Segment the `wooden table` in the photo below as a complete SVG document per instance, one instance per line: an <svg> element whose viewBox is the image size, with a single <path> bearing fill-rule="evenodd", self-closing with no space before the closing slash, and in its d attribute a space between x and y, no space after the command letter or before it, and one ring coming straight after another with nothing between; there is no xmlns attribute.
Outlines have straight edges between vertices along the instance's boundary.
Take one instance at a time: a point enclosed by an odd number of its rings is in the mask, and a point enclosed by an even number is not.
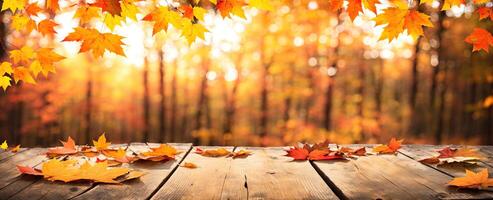
<svg viewBox="0 0 493 200"><path fill-rule="evenodd" d="M253 155L242 159L204 157L195 153L195 147L190 144L171 144L182 152L175 161L161 162L137 162L126 166L147 172L141 179L132 180L120 185L52 182L34 176L20 175L15 166L17 164L33 166L39 165L46 157L42 154L47 150L42 148L25 148L16 153L4 152L0 153L0 199L146 199L344 199L493 199L493 192L483 191L461 190L445 186L453 177L465 175L462 170L442 168L421 164L417 160L433 155L433 151L444 146L418 145L406 145L395 155L372 155L344 161L294 161L286 155L282 147L261 148L257 147L224 147L232 151L243 149L252 151ZM487 156L487 160L478 163L479 168L489 168L493 173L493 146L475 146ZM136 151L148 148L152 144L131 143L127 150ZM199 166L195 169L180 167L181 162L191 162ZM218 147L199 147L203 149L209 149ZM370 147L372 145L353 145Z"/></svg>

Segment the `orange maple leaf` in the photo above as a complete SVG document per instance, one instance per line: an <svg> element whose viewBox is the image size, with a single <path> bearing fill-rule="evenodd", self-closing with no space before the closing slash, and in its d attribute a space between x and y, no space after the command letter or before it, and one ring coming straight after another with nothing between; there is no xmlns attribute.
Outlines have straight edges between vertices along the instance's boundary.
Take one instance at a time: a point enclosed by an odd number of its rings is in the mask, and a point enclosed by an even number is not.
<svg viewBox="0 0 493 200"><path fill-rule="evenodd" d="M139 158L144 160L159 161L163 161L168 160L175 159L176 154L180 153L172 146L167 144L160 144L160 146L154 148L150 148L150 151L139 153Z"/></svg>
<svg viewBox="0 0 493 200"><path fill-rule="evenodd" d="M376 13L376 4L380 4L380 0L348 0L348 4L347 11L352 21L358 16L360 12L363 12L363 8L365 8L373 12L374 13Z"/></svg>
<svg viewBox="0 0 493 200"><path fill-rule="evenodd" d="M479 16L479 18L480 20L488 18L490 18L490 20L493 20L493 8L491 7L481 7L479 8L478 8L476 12L478 12Z"/></svg>
<svg viewBox="0 0 493 200"><path fill-rule="evenodd" d="M180 9L182 12L184 17L191 19L193 19L194 15L193 12L193 8L189 5L182 5L181 7L180 5Z"/></svg>
<svg viewBox="0 0 493 200"><path fill-rule="evenodd" d="M18 170L21 174L27 174L32 175L41 176L43 175L41 171L37 169L35 169L31 167L19 165L16 165L16 166Z"/></svg>
<svg viewBox="0 0 493 200"><path fill-rule="evenodd" d="M403 141L403 139L401 140L396 140L395 138L391 138L391 139L388 145L379 145L373 148L373 151L380 154L389 154L394 153L400 148Z"/></svg>
<svg viewBox="0 0 493 200"><path fill-rule="evenodd" d="M23 82L32 84L36 84L36 82L33 77L28 68L27 68L20 66L13 69L14 79L15 83L18 83L19 81L23 81Z"/></svg>
<svg viewBox="0 0 493 200"><path fill-rule="evenodd" d="M232 157L233 159L238 158L245 158L251 155L252 153L253 152L243 149L239 150L241 151L236 151L229 154L228 157Z"/></svg>
<svg viewBox="0 0 493 200"><path fill-rule="evenodd" d="M63 147L57 147L49 148L47 154L50 156L65 155L69 154L73 154L77 153L77 150L75 145L75 141L69 136L67 140L68 141L59 141L62 143Z"/></svg>
<svg viewBox="0 0 493 200"><path fill-rule="evenodd" d="M103 150L102 153L106 156L110 157L121 163L129 163L134 161L135 160L134 157L126 155L126 151L122 148L117 149L119 150Z"/></svg>
<svg viewBox="0 0 493 200"><path fill-rule="evenodd" d="M490 32L484 29L480 28L475 28L472 33L468 36L466 37L465 42L469 43L473 45L473 52L476 51L485 50L483 51L489 52L489 47L493 45L493 37Z"/></svg>
<svg viewBox="0 0 493 200"><path fill-rule="evenodd" d="M344 1L342 0L329 0L329 9L334 12L337 11L343 7L343 5Z"/></svg>
<svg viewBox="0 0 493 200"><path fill-rule="evenodd" d="M245 5L245 3L241 1L237 0L218 0L216 6L217 9L223 18L230 17L232 14L240 17L244 18L243 8Z"/></svg>
<svg viewBox="0 0 493 200"><path fill-rule="evenodd" d="M461 188L486 189L489 187L493 186L493 179L489 178L488 169L484 169L477 173L470 171L466 169L466 173L465 177L454 178L453 180L448 183L448 185L455 186Z"/></svg>
<svg viewBox="0 0 493 200"><path fill-rule="evenodd" d="M193 169L197 168L197 165L193 163L189 162L185 162L182 166L183 167Z"/></svg>
<svg viewBox="0 0 493 200"><path fill-rule="evenodd" d="M52 20L48 19L41 20L38 24L37 30L43 35L47 35L51 36L55 34L57 32L54 29L55 26L57 26L59 25Z"/></svg>
<svg viewBox="0 0 493 200"><path fill-rule="evenodd" d="M46 8L54 12L59 11L60 9L58 0L46 0Z"/></svg>
<svg viewBox="0 0 493 200"><path fill-rule="evenodd" d="M433 25L431 21L430 20L430 16L427 15L416 10L411 10L406 16L404 20L404 28L407 29L409 35L410 35L415 39L422 35L423 35L423 26L429 27L433 27Z"/></svg>
<svg viewBox="0 0 493 200"><path fill-rule="evenodd" d="M231 152L224 148L212 149L204 150L200 148L196 148L196 149L195 153L199 154L203 156L210 157L220 157L230 155Z"/></svg>
<svg viewBox="0 0 493 200"><path fill-rule="evenodd" d="M30 3L32 4L28 4L25 9L26 13L30 16L37 16L37 15L41 10L42 12L42 8L41 8L36 4L38 3Z"/></svg>
<svg viewBox="0 0 493 200"><path fill-rule="evenodd" d="M89 23L93 18L96 18L100 16L99 12L99 8L90 6L83 6L78 8L74 16L74 18L79 18L81 24Z"/></svg>
<svg viewBox="0 0 493 200"><path fill-rule="evenodd" d="M324 160L345 159L344 155L336 151L331 151L328 147L329 142L326 139L326 141L319 143L317 143L313 145L305 144L292 147L290 149L286 150L287 154L286 156L292 157L295 160Z"/></svg>
<svg viewBox="0 0 493 200"><path fill-rule="evenodd" d="M120 0L96 0L95 3L89 5L101 8L103 12L105 11L113 15L116 15L121 16L122 9L121 8L120 4Z"/></svg>
<svg viewBox="0 0 493 200"><path fill-rule="evenodd" d="M120 41L124 38L123 37L115 34L109 33L100 33L98 30L89 28L87 29L79 27L76 27L74 31L67 36L63 41L81 41L82 43L79 52L86 52L92 50L93 55L96 57L102 57L106 50L115 53L119 55L125 56L122 46L124 42Z"/></svg>

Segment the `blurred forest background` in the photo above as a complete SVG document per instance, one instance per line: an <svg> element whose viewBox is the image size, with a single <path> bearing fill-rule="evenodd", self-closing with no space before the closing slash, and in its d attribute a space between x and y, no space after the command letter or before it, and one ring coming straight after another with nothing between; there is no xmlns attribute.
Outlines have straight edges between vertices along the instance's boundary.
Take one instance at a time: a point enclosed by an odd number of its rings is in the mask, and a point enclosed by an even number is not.
<svg viewBox="0 0 493 200"><path fill-rule="evenodd" d="M127 58L107 53L104 58L97 59L85 54L77 55L78 43L57 45L56 51L68 57L57 66L57 73L40 79L36 85L22 84L0 92L0 135L12 144L19 143L25 146L53 145L70 135L80 144L88 143L105 131L107 138L114 143L137 141L190 142L205 145L256 145L263 146L290 145L300 141L320 141L326 139L339 143L366 143L385 142L391 137L405 138L407 143L424 143L493 144L493 55L483 52L471 53L472 47L463 40L477 24L477 15L469 5L454 8L446 12L439 12L440 2L418 7L421 11L430 15L435 27L425 29L425 36L415 40L405 35L390 43L378 40L380 28L374 26L373 15L368 13L351 22L344 12L330 12L326 0L292 0L288 1L273 1L275 11L265 12L246 10L246 19L224 19L212 13L206 14L206 26L210 32L205 40L190 46L173 31L152 36L150 24L132 22L116 28L117 32L125 37ZM9 20L2 20L0 26L1 45L24 43L37 44L55 43L59 38L19 41L21 37L10 34ZM71 18L75 12L68 12L54 19L61 25L56 29L60 35L73 29ZM480 27L493 31L492 21L481 23ZM4 50L0 56L7 57Z"/></svg>

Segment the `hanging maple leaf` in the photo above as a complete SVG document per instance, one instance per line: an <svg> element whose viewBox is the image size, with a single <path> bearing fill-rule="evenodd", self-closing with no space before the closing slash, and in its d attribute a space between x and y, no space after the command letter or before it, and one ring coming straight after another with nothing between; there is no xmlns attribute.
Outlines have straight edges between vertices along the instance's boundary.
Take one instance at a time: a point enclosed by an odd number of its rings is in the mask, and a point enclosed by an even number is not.
<svg viewBox="0 0 493 200"><path fill-rule="evenodd" d="M27 0L3 0L2 8L1 11L3 11L9 9L14 13L17 11L15 10L23 10L27 2Z"/></svg>
<svg viewBox="0 0 493 200"><path fill-rule="evenodd" d="M96 0L95 3L89 5L101 8L103 12L107 12L113 15L117 15L121 16L122 9L121 8L120 4L120 0Z"/></svg>
<svg viewBox="0 0 493 200"><path fill-rule="evenodd" d="M449 10L453 7L455 6L459 6L465 3L465 0L444 0L443 3L442 9L441 9L442 11Z"/></svg>
<svg viewBox="0 0 493 200"><path fill-rule="evenodd" d="M12 59L13 63L16 64L23 62L23 63L27 63L30 59L34 58L34 51L31 47L27 46L25 46L20 49L10 51L10 59Z"/></svg>
<svg viewBox="0 0 493 200"><path fill-rule="evenodd" d="M358 16L360 12L363 12L363 8L365 8L373 12L374 13L376 13L376 4L380 4L379 0L348 0L348 4L347 11L352 21ZM338 3L340 2L336 2L336 4Z"/></svg>
<svg viewBox="0 0 493 200"><path fill-rule="evenodd" d="M429 16L416 10L401 9L401 8L392 7L383 10L383 12L378 15L373 19L376 23L377 26L382 25L386 25L383 30L379 39L382 40L388 39L390 42L397 38L405 30L415 39L422 35L423 35L423 26L429 27L433 27L432 23Z"/></svg>
<svg viewBox="0 0 493 200"><path fill-rule="evenodd" d="M182 11L184 17L189 19L193 19L194 18L193 9L190 5L183 5L179 7L180 11Z"/></svg>
<svg viewBox="0 0 493 200"><path fill-rule="evenodd" d="M475 28L471 34L470 35L466 37L465 42L466 42L473 45L473 52L476 51L485 50L483 51L489 52L489 47L493 45L493 37L490 32L484 29L480 28Z"/></svg>
<svg viewBox="0 0 493 200"><path fill-rule="evenodd" d="M139 158L144 160L159 161L164 161L168 160L175 159L176 154L180 153L173 147L167 144L160 144L160 146L155 148L151 148L150 151L139 153Z"/></svg>
<svg viewBox="0 0 493 200"><path fill-rule="evenodd" d="M249 3L250 6L258 9L271 11L272 9L273 11L273 6L271 5L270 0L250 0Z"/></svg>
<svg viewBox="0 0 493 200"><path fill-rule="evenodd" d="M404 20L404 27L413 38L416 39L420 36L424 35L423 32L423 26L429 27L433 27L433 25L431 21L430 20L430 16L427 15L416 10L413 10L409 11Z"/></svg>
<svg viewBox="0 0 493 200"><path fill-rule="evenodd" d="M455 178L453 180L448 183L448 185L455 186L461 188L483 189L488 189L486 188L493 186L493 179L489 178L488 169L484 168L486 169L484 169L477 173L470 171L466 169L466 173L465 177L461 177Z"/></svg>
<svg viewBox="0 0 493 200"><path fill-rule="evenodd" d="M123 1L122 3L121 1L121 6L122 12L121 10L121 15L123 18L127 18L131 19L135 21L137 21L137 15L138 11L139 11L137 7L133 2L129 2Z"/></svg>
<svg viewBox="0 0 493 200"><path fill-rule="evenodd" d="M121 25L121 24L124 20L124 18L120 16L116 15L112 15L108 13L106 13L106 15L104 17L104 21L103 21L106 26L112 31L113 31L115 27Z"/></svg>
<svg viewBox="0 0 493 200"><path fill-rule="evenodd" d="M106 138L104 133L100 135L97 141L93 140L93 144L95 148L99 151L108 149L108 147L112 144L108 142L107 142Z"/></svg>
<svg viewBox="0 0 493 200"><path fill-rule="evenodd" d="M223 18L229 17L232 15L234 15L246 19L243 8L245 6L244 2L237 0L218 0L216 6L217 9L220 13Z"/></svg>
<svg viewBox="0 0 493 200"><path fill-rule="evenodd" d="M46 0L46 8L52 11L52 12L56 12L60 10L59 3L58 1L60 0Z"/></svg>
<svg viewBox="0 0 493 200"><path fill-rule="evenodd" d="M180 34L186 38L189 43L190 44L191 44L196 41L197 37L198 38L205 40L205 32L207 32L207 30L202 24L192 23L192 21L187 19L186 19L182 21L181 31L183 32Z"/></svg>
<svg viewBox="0 0 493 200"><path fill-rule="evenodd" d="M37 3L31 3L26 6L25 11L29 16L37 16L40 11L42 11L42 8L39 7Z"/></svg>
<svg viewBox="0 0 493 200"><path fill-rule="evenodd" d="M59 141L61 142L63 146L61 147L48 148L47 154L50 158L51 157L62 155L66 155L78 153L75 145L75 141L69 136L67 140L68 141Z"/></svg>
<svg viewBox="0 0 493 200"><path fill-rule="evenodd" d="M341 9L343 6L344 1L342 0L329 0L329 9L334 12L335 12Z"/></svg>
<svg viewBox="0 0 493 200"><path fill-rule="evenodd" d="M212 149L210 149L204 150L200 148L196 148L196 149L195 153L199 154L203 156L210 157L220 157L229 155L231 152L224 148Z"/></svg>
<svg viewBox="0 0 493 200"><path fill-rule="evenodd" d="M96 57L102 57L105 51L106 50L115 53L119 55L125 56L122 48L123 42L121 41L123 37L115 34L109 33L101 33L96 29L76 27L74 31L67 36L63 41L81 41L82 43L79 52L86 52L92 50L93 55Z"/></svg>
<svg viewBox="0 0 493 200"><path fill-rule="evenodd" d="M12 64L9 62L2 62L0 65L0 76L4 75L5 74L11 75L13 73Z"/></svg>
<svg viewBox="0 0 493 200"><path fill-rule="evenodd" d="M15 68L14 67L13 74L14 80L16 84L20 81L22 81L26 83L35 84L36 84L36 82L30 72L30 70L24 67L20 66L19 66Z"/></svg>
<svg viewBox="0 0 493 200"><path fill-rule="evenodd" d="M181 22L182 18L180 14L179 13L175 11L169 10L169 8L165 6L160 6L162 7L159 7L155 10L147 15L142 19L145 21L150 21L154 22L153 31L153 35L163 30L167 32L168 26L170 24L177 28L181 27Z"/></svg>
<svg viewBox="0 0 493 200"><path fill-rule="evenodd" d="M2 87L5 92L6 90L10 85L11 87L11 78L7 76L0 76L0 87Z"/></svg>
<svg viewBox="0 0 493 200"><path fill-rule="evenodd" d="M397 150L401 148L401 145L403 141L403 139L401 140L396 140L395 138L391 138L391 139L388 145L379 145L373 148L373 151L380 154L392 154L397 152Z"/></svg>
<svg viewBox="0 0 493 200"><path fill-rule="evenodd" d="M57 32L54 29L55 26L58 26L58 24L54 22L55 21L48 19L46 19L39 22L38 25L37 29L41 34L46 36L47 35L52 36Z"/></svg>
<svg viewBox="0 0 493 200"><path fill-rule="evenodd" d="M20 14L17 14L12 17L12 21L11 25L14 30L20 31L24 31L25 33L29 33L33 30L36 29L36 25L35 21L28 17L24 15Z"/></svg>
<svg viewBox="0 0 493 200"><path fill-rule="evenodd" d="M34 62L39 62L39 63L41 67L41 73L46 77L47 77L49 72L54 73L56 72L54 66L53 66L55 62L58 62L66 58L54 52L52 48L39 48L41 49L37 49L36 58L38 59Z"/></svg>
<svg viewBox="0 0 493 200"><path fill-rule="evenodd" d="M100 16L99 11L98 9L100 8L89 6L83 6L78 8L74 16L74 18L78 18L79 19L81 24L85 24L90 22L92 19L101 17Z"/></svg>
<svg viewBox="0 0 493 200"><path fill-rule="evenodd" d="M493 20L493 8L491 7L482 7L478 8L476 12L478 12L479 16L479 18L480 20L490 18L490 20Z"/></svg>

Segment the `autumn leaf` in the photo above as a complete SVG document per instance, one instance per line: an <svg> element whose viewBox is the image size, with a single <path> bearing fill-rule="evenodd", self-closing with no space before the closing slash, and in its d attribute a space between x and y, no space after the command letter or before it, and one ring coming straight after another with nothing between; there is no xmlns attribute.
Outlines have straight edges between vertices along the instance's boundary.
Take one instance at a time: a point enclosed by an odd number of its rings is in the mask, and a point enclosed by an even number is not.
<svg viewBox="0 0 493 200"><path fill-rule="evenodd" d="M111 143L107 142L106 138L104 133L100 135L97 141L93 140L93 144L95 148L99 151L103 150L108 149L108 148Z"/></svg>
<svg viewBox="0 0 493 200"><path fill-rule="evenodd" d="M253 152L249 151L242 149L242 150L235 152L230 153L228 156L234 158L232 159L239 158L245 158L252 154L252 153Z"/></svg>
<svg viewBox="0 0 493 200"><path fill-rule="evenodd" d="M261 10L266 10L270 11L273 10L273 6L271 5L270 0L250 0L249 3L250 6Z"/></svg>
<svg viewBox="0 0 493 200"><path fill-rule="evenodd" d="M83 6L78 8L74 16L74 18L78 18L79 19L81 24L85 24L90 22L93 18L99 18L100 16L98 8L99 10L99 8L91 6Z"/></svg>
<svg viewBox="0 0 493 200"><path fill-rule="evenodd" d="M480 28L475 28L473 32L468 36L466 37L465 42L466 42L473 45L473 52L476 51L485 50L483 51L489 52L489 47L493 45L493 37L490 32L484 29Z"/></svg>
<svg viewBox="0 0 493 200"><path fill-rule="evenodd" d="M342 0L329 0L329 9L334 12L335 12L341 9L343 6L344 1Z"/></svg>
<svg viewBox="0 0 493 200"><path fill-rule="evenodd" d="M358 16L360 12L363 12L363 8L365 8L373 12L374 13L376 13L376 4L380 3L379 0L348 0L348 4L347 11L352 21Z"/></svg>
<svg viewBox="0 0 493 200"><path fill-rule="evenodd" d="M160 6L162 7L159 7L155 10L147 15L142 19L145 21L149 21L154 22L153 31L153 35L161 31L167 31L169 24L170 24L177 28L181 27L181 22L182 18L179 13L171 10L169 10L169 8L165 6Z"/></svg>
<svg viewBox="0 0 493 200"><path fill-rule="evenodd" d="M479 18L480 20L490 18L490 20L493 20L493 8L491 7L482 7L478 8L476 12L478 12L479 16Z"/></svg>
<svg viewBox="0 0 493 200"><path fill-rule="evenodd" d="M34 58L34 51L31 47L25 46L18 50L14 50L10 51L10 59L12 59L13 63L16 64L20 63L21 62L27 62L31 59Z"/></svg>
<svg viewBox="0 0 493 200"><path fill-rule="evenodd" d="M218 0L216 6L217 9L223 18L226 18L231 16L232 15L237 16L244 19L246 18L244 12L243 8L245 5L244 3L238 0Z"/></svg>
<svg viewBox="0 0 493 200"><path fill-rule="evenodd" d="M183 16L184 17L192 20L194 18L193 9L190 5L181 5L179 9L180 9L181 12L182 10Z"/></svg>
<svg viewBox="0 0 493 200"><path fill-rule="evenodd" d="M2 8L1 11L3 11L9 9L14 13L17 11L15 10L23 10L27 1L28 0L3 0Z"/></svg>
<svg viewBox="0 0 493 200"><path fill-rule="evenodd" d="M103 12L107 12L113 15L116 15L121 16L122 9L121 8L120 4L120 0L96 0L95 3L89 5L101 8Z"/></svg>
<svg viewBox="0 0 493 200"><path fill-rule="evenodd" d="M122 21L123 23L124 18L120 16L116 15L112 15L108 13L106 13L106 15L104 17L104 21L103 21L106 26L112 31L113 31L115 27L121 25Z"/></svg>
<svg viewBox="0 0 493 200"><path fill-rule="evenodd" d="M198 38L205 40L205 32L207 32L207 29L201 24L195 24L190 20L183 20L182 27L181 26L182 36L184 36L186 38L189 43L190 44L191 44L196 41L197 37Z"/></svg>
<svg viewBox="0 0 493 200"><path fill-rule="evenodd" d="M58 62L66 58L54 52L52 48L39 48L41 49L37 49L36 57L41 66L41 70L42 74L46 77L47 76L49 72L54 73L56 72L54 66L53 66L55 62Z"/></svg>
<svg viewBox="0 0 493 200"><path fill-rule="evenodd" d="M46 19L39 22L37 30L43 35L45 36L47 35L51 36L55 34L57 32L54 29L55 26L58 26L58 24L54 22L55 21L48 19Z"/></svg>
<svg viewBox="0 0 493 200"><path fill-rule="evenodd" d="M139 10L138 9L136 5L130 2L121 2L121 8L122 10L121 15L123 18L127 18L131 19L135 21L137 21L137 14Z"/></svg>
<svg viewBox="0 0 493 200"><path fill-rule="evenodd" d="M388 39L390 42L398 37L404 30L404 20L408 14L408 10L406 9L401 9L393 7L385 9L384 9L382 13L378 14L373 20L375 21L377 26L382 25L386 25L383 29L383 31L380 36L379 40L383 40Z"/></svg>
<svg viewBox="0 0 493 200"><path fill-rule="evenodd" d="M431 158L427 158L420 160L418 161L425 164L436 164L440 163L440 159L437 157L429 157Z"/></svg>
<svg viewBox="0 0 493 200"><path fill-rule="evenodd" d="M325 142L318 143L313 145L305 144L295 146L290 148L291 149L286 150L287 154L286 156L292 157L295 160L324 160L345 159L343 154L336 151L331 151L328 147L329 142L327 141L323 141Z"/></svg>
<svg viewBox="0 0 493 200"><path fill-rule="evenodd" d="M7 142L5 139L4 142L0 145L0 149L7 150L8 146Z"/></svg>
<svg viewBox="0 0 493 200"><path fill-rule="evenodd" d="M12 21L11 25L14 30L21 31L26 31L24 32L29 33L33 30L36 29L36 25L35 21L28 17L24 15L20 14L17 14L12 17Z"/></svg>
<svg viewBox="0 0 493 200"><path fill-rule="evenodd" d="M66 155L78 153L75 145L75 141L69 136L67 140L68 141L59 141L61 142L63 146L61 147L57 147L49 148L47 154L50 157L52 157L60 155Z"/></svg>
<svg viewBox="0 0 493 200"><path fill-rule="evenodd" d="M347 147L342 147L338 150L340 153L347 154L349 156L355 155L358 156L365 156L366 154L366 148L364 147L359 148L355 149L354 149Z"/></svg>
<svg viewBox="0 0 493 200"><path fill-rule="evenodd" d="M466 169L466 173L465 177L461 177L455 178L453 180L448 183L448 185L455 186L461 188L483 189L488 189L486 188L493 186L493 179L489 178L488 169L484 168L486 169L484 169L477 173L470 171Z"/></svg>
<svg viewBox="0 0 493 200"><path fill-rule="evenodd" d="M56 12L60 10L59 3L58 1L60 0L46 0L46 8L54 12Z"/></svg>
<svg viewBox="0 0 493 200"><path fill-rule="evenodd" d="M12 64L9 62L2 62L0 65L0 76L4 75L5 74L11 75L13 73Z"/></svg>
<svg viewBox="0 0 493 200"><path fill-rule="evenodd" d="M416 10L411 10L406 16L404 20L404 28L409 32L407 33L415 39L416 39L420 36L424 35L422 27L424 26L429 27L433 27L433 25L431 21L430 20L430 16L427 15Z"/></svg>
<svg viewBox="0 0 493 200"><path fill-rule="evenodd" d="M198 7L194 7L193 10L193 15L199 20L204 20L205 13L207 12L204 8Z"/></svg>
<svg viewBox="0 0 493 200"><path fill-rule="evenodd" d="M29 69L28 69L24 67L20 66L15 68L14 67L13 75L15 84L16 83L20 82L18 81L23 81L23 82L32 84L36 84L36 83L32 75L31 74Z"/></svg>
<svg viewBox="0 0 493 200"><path fill-rule="evenodd" d="M42 8L39 7L37 3L31 3L26 6L25 11L29 16L37 16L40 11L42 11Z"/></svg>
<svg viewBox="0 0 493 200"><path fill-rule="evenodd" d="M0 88L1 86L4 90L5 92L6 90L10 85L11 87L11 82L10 84L11 78L7 76L0 76Z"/></svg>
<svg viewBox="0 0 493 200"><path fill-rule="evenodd" d="M182 166L183 167L193 169L197 168L197 165L193 163L189 162L185 162Z"/></svg>
<svg viewBox="0 0 493 200"><path fill-rule="evenodd" d="M19 165L16 165L16 166L18 170L21 174L26 174L38 176L42 176L44 174L39 170L31 167Z"/></svg>
<svg viewBox="0 0 493 200"><path fill-rule="evenodd" d="M154 148L150 148L150 151L139 153L139 158L144 160L159 161L164 161L172 159L175 159L176 154L180 153L175 149L175 148L170 145L166 144L160 144L160 146Z"/></svg>
<svg viewBox="0 0 493 200"><path fill-rule="evenodd" d="M456 6L460 6L460 5L465 3L465 1L463 0L443 0L443 5L441 10L443 11L448 10L449 10L453 7Z"/></svg>
<svg viewBox="0 0 493 200"><path fill-rule="evenodd" d="M115 34L109 33L101 33L95 29L87 29L79 27L76 27L74 31L67 36L63 41L78 41L82 42L79 52L86 52L92 50L93 55L96 57L102 57L106 50L120 55L124 56L123 47L122 49L123 42L121 41L123 37Z"/></svg>
<svg viewBox="0 0 493 200"><path fill-rule="evenodd" d="M396 140L395 138L391 138L391 139L388 145L379 145L373 148L373 151L380 154L391 154L396 153L396 151L400 148L403 141L404 140Z"/></svg>
<svg viewBox="0 0 493 200"><path fill-rule="evenodd" d="M476 4L482 4L490 2L490 0L474 0L472 1Z"/></svg>
<svg viewBox="0 0 493 200"><path fill-rule="evenodd" d="M196 148L196 149L195 153L199 154L203 156L210 157L220 157L229 155L231 152L224 148L212 149L210 149L204 150L200 148Z"/></svg>
<svg viewBox="0 0 493 200"><path fill-rule="evenodd" d="M11 153L17 153L20 149L21 146L19 145L17 145L9 151L13 152Z"/></svg>
<svg viewBox="0 0 493 200"><path fill-rule="evenodd" d="M126 155L126 151L122 148L117 149L119 150L103 150L102 152L104 155L112 158L119 162L124 163L130 163L134 161L135 160L134 157L128 156Z"/></svg>

